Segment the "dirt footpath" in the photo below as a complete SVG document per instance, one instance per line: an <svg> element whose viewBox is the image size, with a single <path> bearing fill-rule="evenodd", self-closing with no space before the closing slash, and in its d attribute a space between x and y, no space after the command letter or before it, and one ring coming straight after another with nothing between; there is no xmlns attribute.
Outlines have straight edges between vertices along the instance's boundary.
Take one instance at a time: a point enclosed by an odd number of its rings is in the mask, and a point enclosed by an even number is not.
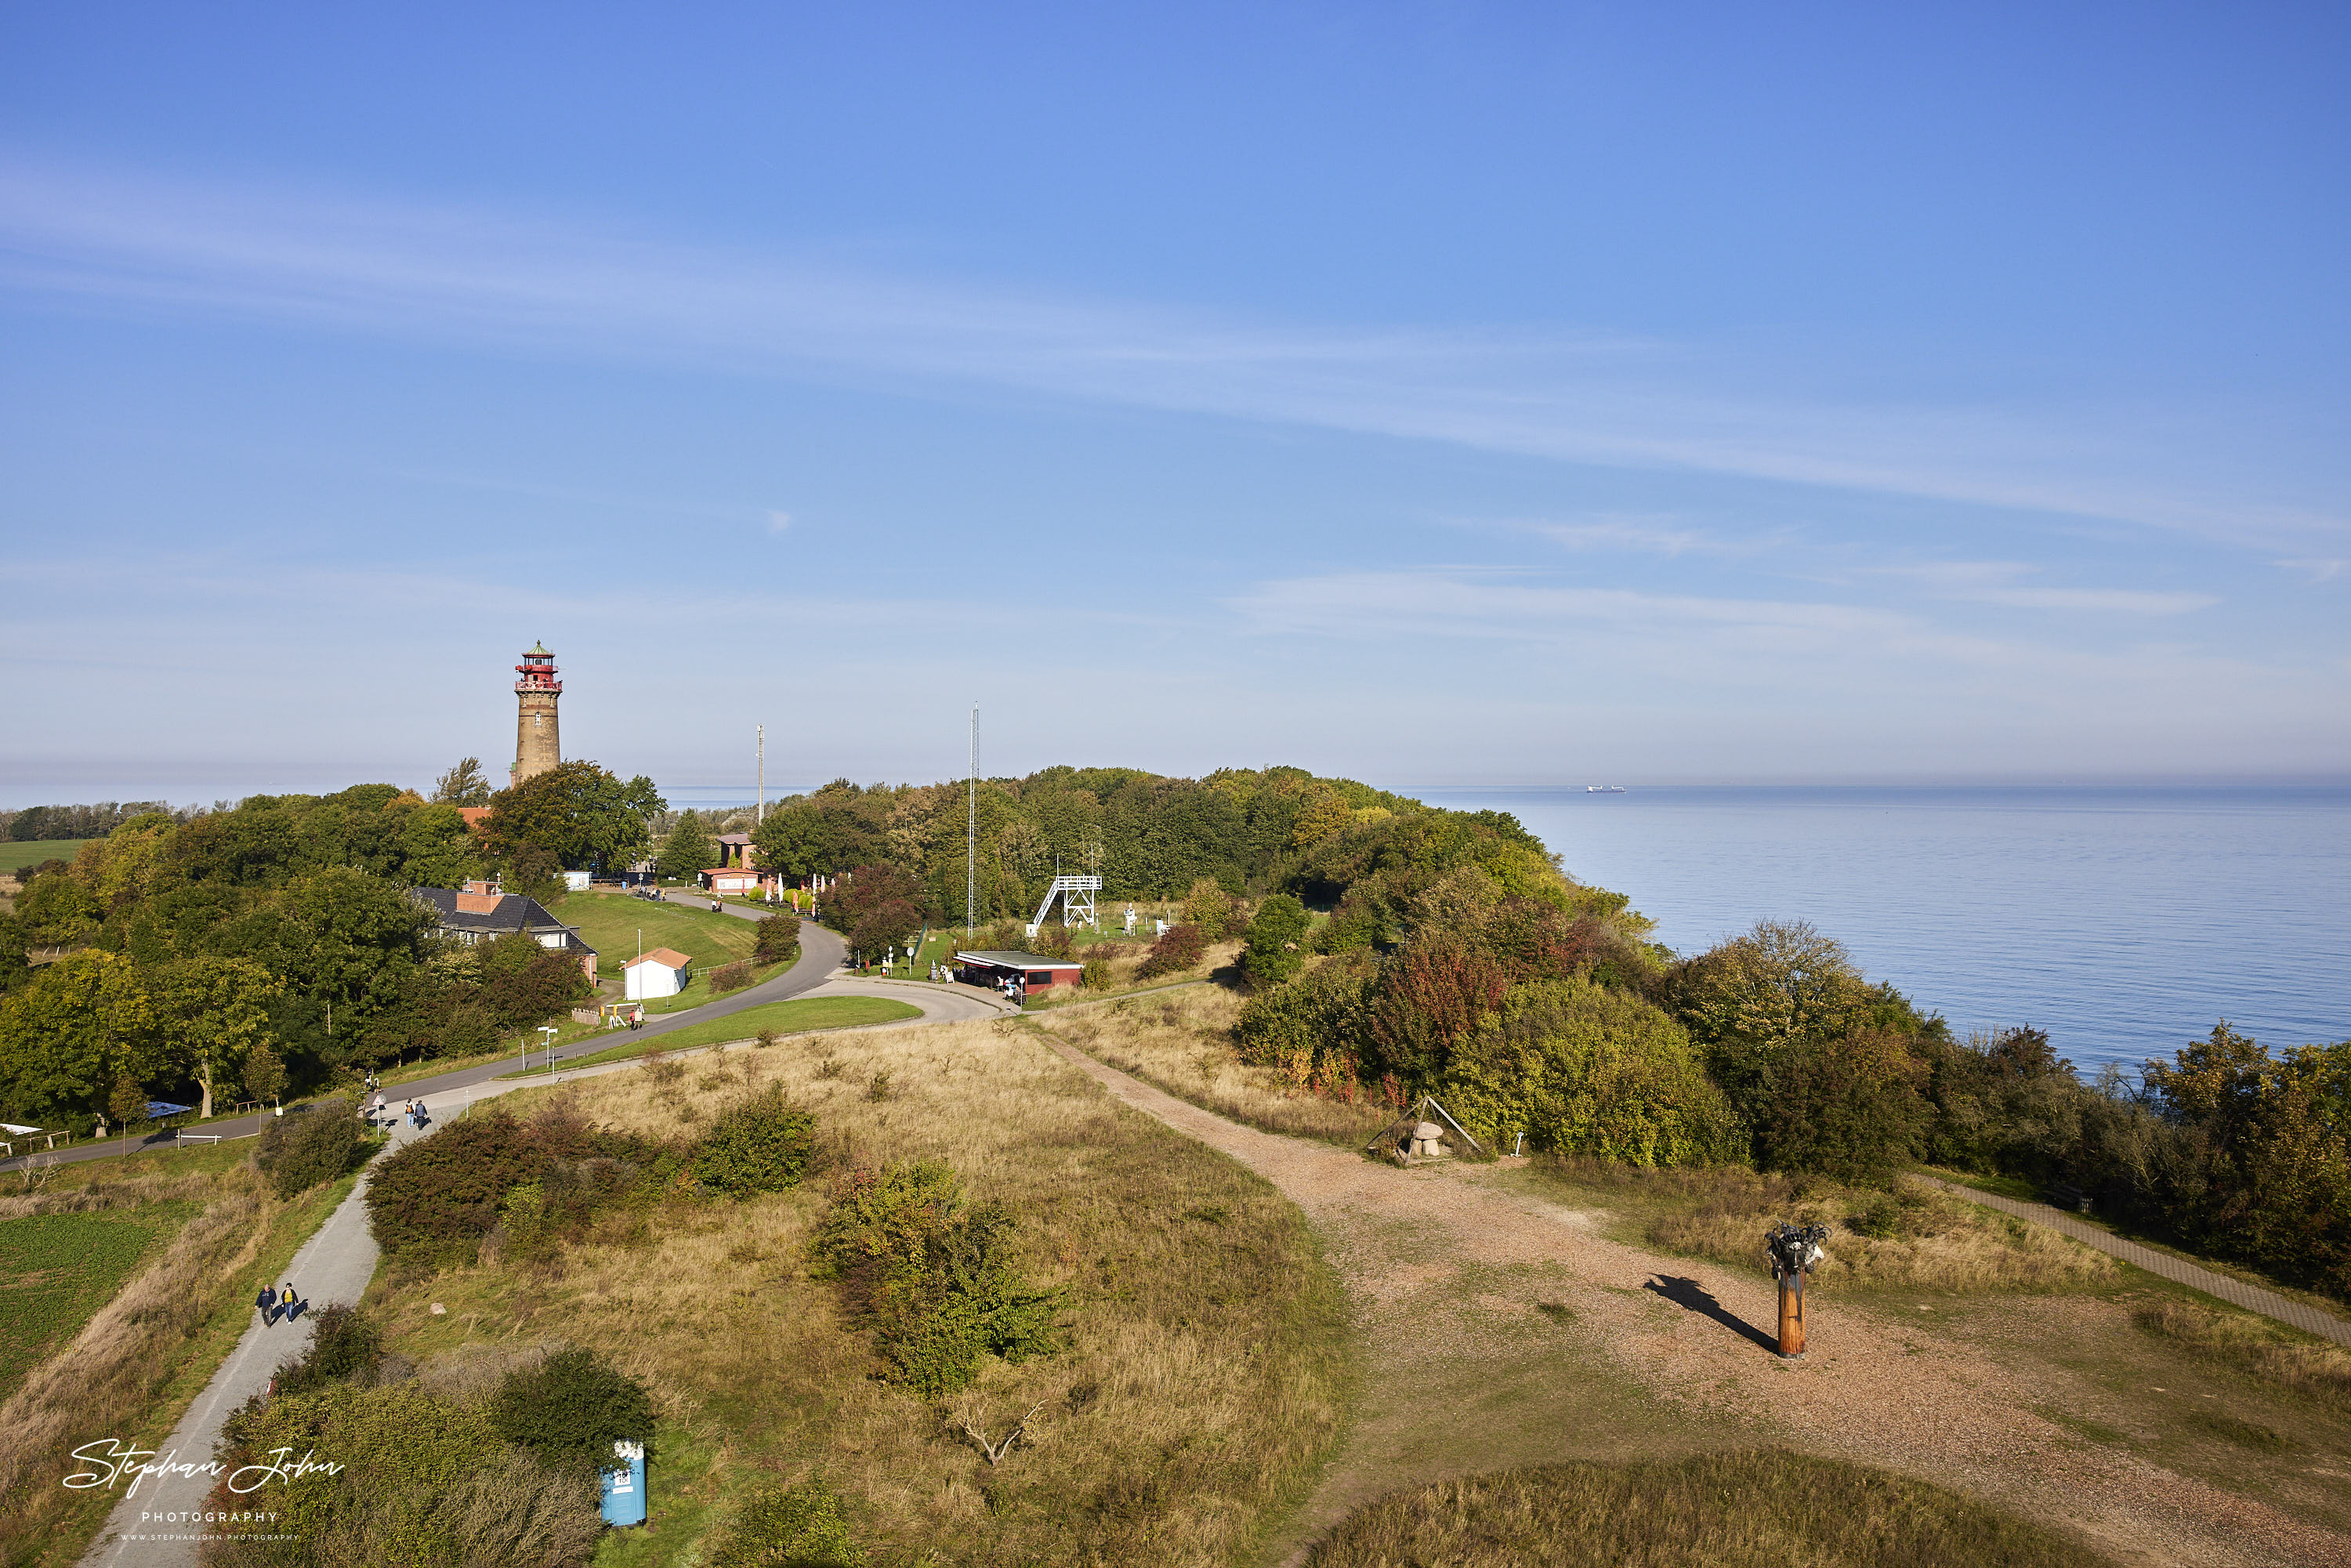
<svg viewBox="0 0 2351 1568"><path fill-rule="evenodd" d="M1777 1303L1770 1281L1607 1240L1589 1217L1515 1190L1497 1166L1427 1166L1404 1172L1330 1146L1262 1133L1198 1109L1046 1037L1049 1045L1121 1099L1265 1176L1308 1215L1351 1292L1366 1341L1368 1385L1348 1440L1266 1561L1301 1563L1310 1542L1365 1500L1403 1487L1512 1464L1769 1442L1896 1469L1995 1500L2031 1518L2073 1525L2122 1562L2191 1565L2351 1563L2351 1539L2079 1436L2034 1409L2063 1417L2085 1396L2076 1380L2042 1359L2001 1355L1979 1320L1959 1343L1933 1324L1841 1305L1814 1312L1812 1356L1793 1366L1771 1355ZM2078 1298L2023 1298L1991 1312L2020 1337L2103 1313L2129 1333L2119 1308Z"/></svg>

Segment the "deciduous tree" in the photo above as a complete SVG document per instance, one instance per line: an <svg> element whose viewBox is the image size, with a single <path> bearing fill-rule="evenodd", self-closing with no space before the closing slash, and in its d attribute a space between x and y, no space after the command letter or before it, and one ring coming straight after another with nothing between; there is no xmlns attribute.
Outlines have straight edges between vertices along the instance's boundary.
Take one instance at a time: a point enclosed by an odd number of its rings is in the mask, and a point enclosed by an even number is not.
<svg viewBox="0 0 2351 1568"><path fill-rule="evenodd" d="M716 866L716 848L698 812L690 809L680 814L663 843L657 862L660 876L674 880L690 880L700 872Z"/></svg>
<svg viewBox="0 0 2351 1568"><path fill-rule="evenodd" d="M39 971L26 987L0 1001L0 1100L16 1119L54 1124L101 1110L118 1076L150 1079L163 1064L150 997L130 958L93 949L68 956Z"/></svg>
<svg viewBox="0 0 2351 1568"><path fill-rule="evenodd" d="M192 1074L202 1087L201 1117L212 1117L216 1073L225 1069L232 1073L256 1047L268 1044L268 1006L285 991L282 982L262 967L246 959L202 956L162 965L148 974L148 988L167 1062L174 1069Z"/></svg>
<svg viewBox="0 0 2351 1568"><path fill-rule="evenodd" d="M457 807L489 805L493 792L491 784L478 758L469 756L463 758L437 780L432 800L435 803Z"/></svg>
<svg viewBox="0 0 2351 1568"><path fill-rule="evenodd" d="M493 852L507 859L526 844L534 844L552 854L565 870L591 870L642 859L650 842L649 818L667 808L650 779L641 776L624 782L591 760L563 763L495 795L482 832Z"/></svg>

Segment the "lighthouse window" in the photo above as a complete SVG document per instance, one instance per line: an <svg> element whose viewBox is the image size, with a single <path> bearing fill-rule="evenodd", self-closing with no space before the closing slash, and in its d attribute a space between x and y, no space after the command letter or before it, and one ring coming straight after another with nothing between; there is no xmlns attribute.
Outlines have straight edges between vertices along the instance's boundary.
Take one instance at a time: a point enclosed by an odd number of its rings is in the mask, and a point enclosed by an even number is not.
<svg viewBox="0 0 2351 1568"><path fill-rule="evenodd" d="M543 715L534 715L534 727L540 727L543 724Z"/></svg>

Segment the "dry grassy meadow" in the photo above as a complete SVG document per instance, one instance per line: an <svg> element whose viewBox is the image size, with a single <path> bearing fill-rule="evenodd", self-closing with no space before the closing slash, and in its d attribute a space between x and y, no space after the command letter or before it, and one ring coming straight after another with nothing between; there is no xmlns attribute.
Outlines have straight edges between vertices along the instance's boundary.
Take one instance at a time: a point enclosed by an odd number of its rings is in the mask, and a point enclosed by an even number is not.
<svg viewBox="0 0 2351 1568"><path fill-rule="evenodd" d="M803 1249L826 1205L824 1170L793 1191L737 1204L686 1198L622 1215L542 1262L381 1276L368 1299L396 1352L442 1377L458 1362L554 1338L592 1345L653 1386L661 1411L652 1530L611 1537L600 1563L680 1563L755 1490L816 1477L848 1499L854 1529L876 1563L1222 1563L1244 1550L1280 1506L1296 1497L1337 1433L1345 1399L1343 1303L1299 1213L1259 1178L1113 1102L1039 1043L1025 1022L1004 1020L809 1038L650 1066L513 1098L519 1113L559 1095L590 1121L664 1135L705 1124L731 1098L775 1082L814 1113L829 1172L921 1158L949 1161L977 1197L999 1197L1019 1213L1022 1270L1033 1283L1064 1291L1065 1350L1017 1366L997 1363L971 1393L937 1408L875 1378L872 1348L841 1315L834 1286L809 1279ZM1030 1408L1032 1439L991 1466L956 1428L966 1419L998 1437Z"/></svg>
<svg viewBox="0 0 2351 1568"><path fill-rule="evenodd" d="M1081 1051L1206 1109L1261 1130L1360 1147L1396 1117L1395 1109L1369 1097L1353 1104L1299 1090L1270 1069L1245 1065L1238 1060L1232 1034L1244 998L1222 985L1200 983L1039 1014L1039 1024Z"/></svg>

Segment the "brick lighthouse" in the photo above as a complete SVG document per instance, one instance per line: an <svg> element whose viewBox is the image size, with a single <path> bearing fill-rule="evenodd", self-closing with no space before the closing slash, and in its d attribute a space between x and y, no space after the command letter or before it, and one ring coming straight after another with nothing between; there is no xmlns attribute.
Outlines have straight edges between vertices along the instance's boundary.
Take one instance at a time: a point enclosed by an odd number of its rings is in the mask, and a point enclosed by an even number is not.
<svg viewBox="0 0 2351 1568"><path fill-rule="evenodd" d="M517 744L510 779L514 785L555 768L561 762L558 719L558 704L562 689L550 652L536 642L516 668L520 678L514 686L518 697Z"/></svg>

